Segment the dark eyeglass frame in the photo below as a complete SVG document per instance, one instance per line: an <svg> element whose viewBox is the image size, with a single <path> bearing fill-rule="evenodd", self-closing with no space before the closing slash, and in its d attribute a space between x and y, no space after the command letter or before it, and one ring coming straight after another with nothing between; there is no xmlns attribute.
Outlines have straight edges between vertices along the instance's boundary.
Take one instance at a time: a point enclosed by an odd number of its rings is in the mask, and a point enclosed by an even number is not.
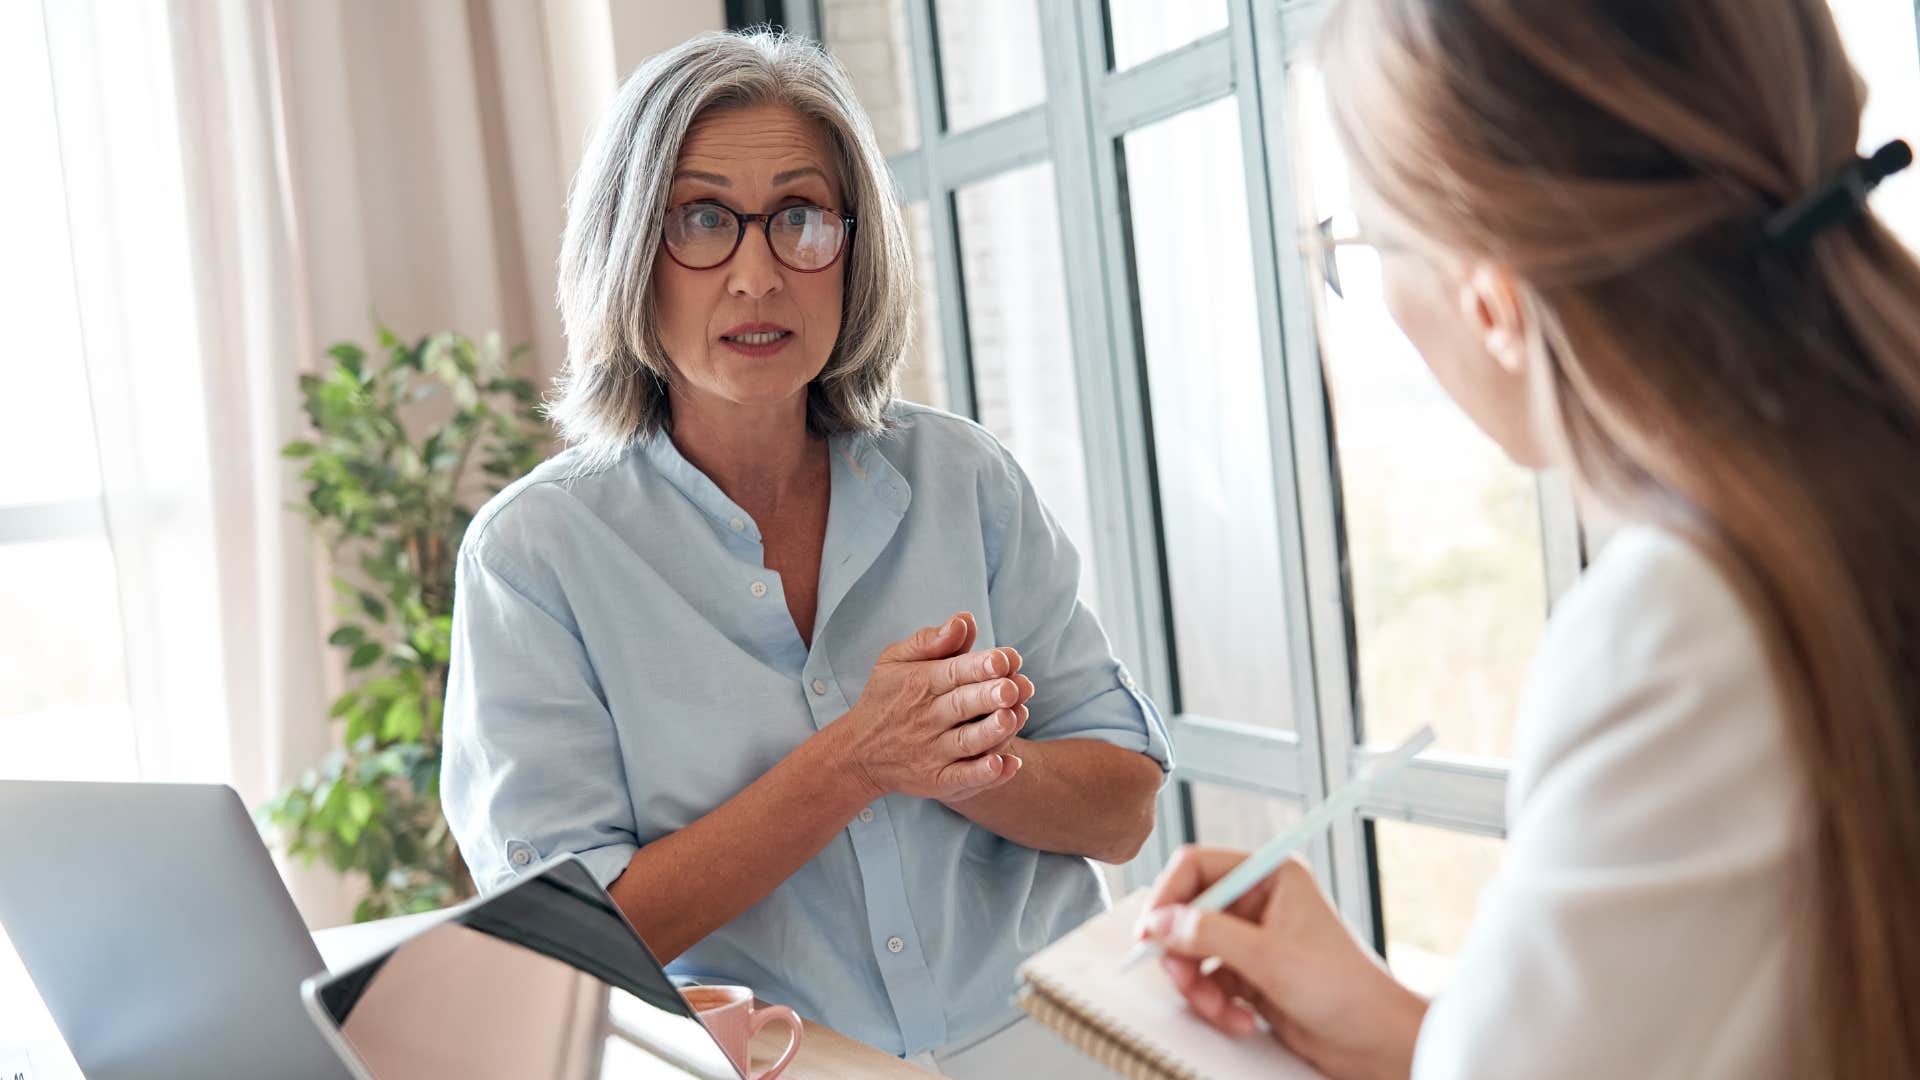
<svg viewBox="0 0 1920 1080"><path fill-rule="evenodd" d="M687 269L696 271L714 269L724 265L736 254L750 223L759 222L768 245L768 250L781 265L797 273L812 274L826 271L838 263L853 241L857 218L836 209L809 203L784 206L770 213L754 214L743 213L715 199L694 199L668 208L666 214L671 215L690 206L710 206L730 214L736 221L736 238L724 257L710 265L696 266L684 261L673 250L667 238L664 222L660 246L675 263ZM832 258L819 267L810 269L795 266L780 256L771 236L771 222L775 216L798 209L818 210L839 219L843 226L841 241Z"/></svg>

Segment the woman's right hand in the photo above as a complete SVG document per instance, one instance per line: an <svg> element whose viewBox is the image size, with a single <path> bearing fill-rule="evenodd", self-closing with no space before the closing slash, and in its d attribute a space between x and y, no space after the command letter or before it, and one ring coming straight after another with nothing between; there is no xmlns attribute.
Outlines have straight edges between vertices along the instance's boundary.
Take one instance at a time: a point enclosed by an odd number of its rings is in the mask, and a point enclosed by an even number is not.
<svg viewBox="0 0 1920 1080"><path fill-rule="evenodd" d="M970 653L973 621L963 613L939 627L927 627L881 652L858 703L825 730L839 736L849 773L875 798L894 792L925 798L949 800L993 788L1013 778L1020 766L1019 758L1002 750L1024 725L1034 685L1019 673L1022 658L1015 649L1004 647Z"/></svg>
<svg viewBox="0 0 1920 1080"><path fill-rule="evenodd" d="M1256 1015L1266 1021L1271 1034L1328 1076L1343 1078L1406 1078L1427 1002L1398 983L1372 953L1357 941L1300 859L1291 859L1222 912L1203 911L1188 904L1247 858L1246 852L1190 846L1180 849L1152 888L1137 933L1166 947L1163 967L1195 1013L1228 1035L1244 1037L1257 1031Z"/></svg>

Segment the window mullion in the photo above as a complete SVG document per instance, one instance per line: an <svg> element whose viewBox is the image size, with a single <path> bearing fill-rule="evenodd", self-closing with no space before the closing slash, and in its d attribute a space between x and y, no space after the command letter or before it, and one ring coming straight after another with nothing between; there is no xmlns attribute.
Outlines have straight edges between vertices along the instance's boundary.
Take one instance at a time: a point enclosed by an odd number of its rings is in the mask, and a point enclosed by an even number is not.
<svg viewBox="0 0 1920 1080"><path fill-rule="evenodd" d="M48 541L103 534L107 528L102 501L98 496L54 502L0 506L0 544Z"/></svg>
<svg viewBox="0 0 1920 1080"><path fill-rule="evenodd" d="M1337 517L1338 493L1310 286L1294 244L1300 218L1289 105L1286 12L1256 0L1239 0L1235 12L1251 34L1236 54L1255 75L1265 186L1256 199L1266 208L1277 286L1280 348L1268 354L1270 412L1285 419L1291 442L1283 449L1275 439L1276 484L1293 484L1291 509L1297 526L1288 540L1299 544L1299 595L1303 596L1307 654L1301 662L1312 674L1302 684L1313 699L1298 720L1309 800L1316 801L1351 775L1357 763L1350 586L1346 576ZM1363 822L1358 813L1343 816L1313 848L1312 861L1350 925L1377 927L1371 864ZM1317 754L1319 771L1309 767Z"/></svg>
<svg viewBox="0 0 1920 1080"><path fill-rule="evenodd" d="M1127 262L1127 243L1115 145L1095 130L1097 85L1106 68L1100 0L1039 4L1047 84L1047 107L1062 232L1063 266L1070 287L1068 300L1097 564L1117 570L1099 575L1100 615L1118 654L1132 670L1144 691L1171 714L1177 705L1163 556L1156 513L1151 436ZM1174 784L1161 796L1154 840L1126 870L1129 885L1145 884L1189 830Z"/></svg>
<svg viewBox="0 0 1920 1080"><path fill-rule="evenodd" d="M905 0L912 60L915 105L922 146L918 152L920 177L928 208L936 293L941 313L941 347L947 385L947 406L952 412L978 419L976 398L952 192L940 168L948 140L943 126L937 38L931 0Z"/></svg>

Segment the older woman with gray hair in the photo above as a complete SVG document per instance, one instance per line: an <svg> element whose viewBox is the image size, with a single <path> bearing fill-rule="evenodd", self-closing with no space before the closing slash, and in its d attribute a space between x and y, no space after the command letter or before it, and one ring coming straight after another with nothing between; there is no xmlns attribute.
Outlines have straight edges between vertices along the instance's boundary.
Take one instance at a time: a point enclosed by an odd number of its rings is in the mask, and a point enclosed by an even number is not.
<svg viewBox="0 0 1920 1080"><path fill-rule="evenodd" d="M1010 1004L1017 964L1106 905L1094 860L1126 862L1147 838L1170 755L1163 723L1114 658L1094 615L1076 600L1079 557L1009 452L975 423L892 397L911 321L912 264L887 166L844 72L812 43L764 34L706 34L649 61L629 76L600 125L571 193L559 288L570 353L552 413L572 447L502 492L473 521L460 554L442 786L446 814L478 884L494 889L556 852L579 855L674 974L738 982L860 1040L964 1074L995 1073L1008 1053L1048 1052Z"/></svg>

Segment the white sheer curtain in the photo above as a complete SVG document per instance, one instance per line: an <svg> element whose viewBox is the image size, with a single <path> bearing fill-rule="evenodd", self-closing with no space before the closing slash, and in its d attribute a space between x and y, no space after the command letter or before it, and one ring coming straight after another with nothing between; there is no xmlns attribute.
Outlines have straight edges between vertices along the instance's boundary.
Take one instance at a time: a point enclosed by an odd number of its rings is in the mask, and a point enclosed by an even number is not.
<svg viewBox="0 0 1920 1080"><path fill-rule="evenodd" d="M217 523L212 417L222 408L208 375L214 361L203 338L209 322L198 309L189 205L194 196L184 166L165 8L81 3L43 6L81 334L127 647L127 680L139 773L148 778L231 778L236 764L228 747L226 636Z"/></svg>
<svg viewBox="0 0 1920 1080"><path fill-rule="evenodd" d="M305 493L278 447L305 433L294 382L335 340L371 341L376 316L405 337L446 329L533 343L541 377L558 367L562 339L551 299L566 185L591 122L614 87L616 56L636 43L614 33L608 0L433 0L395 5L275 0L175 0L154 4L64 0L42 4L82 344L123 624L134 755L141 779L227 781L253 806L322 756L335 736L324 715L341 675L323 640L330 626L326 559L293 506ZM344 921L350 908L340 882L288 868L296 898L313 925Z"/></svg>

